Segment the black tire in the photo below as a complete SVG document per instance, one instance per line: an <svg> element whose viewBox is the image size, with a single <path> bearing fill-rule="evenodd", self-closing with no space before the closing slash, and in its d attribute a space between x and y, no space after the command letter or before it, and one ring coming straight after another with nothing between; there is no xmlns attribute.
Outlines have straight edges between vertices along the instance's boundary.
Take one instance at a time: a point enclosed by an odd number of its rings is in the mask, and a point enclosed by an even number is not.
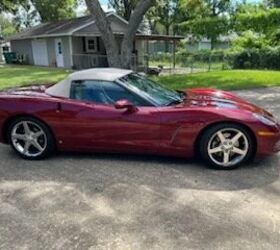
<svg viewBox="0 0 280 250"><path fill-rule="evenodd" d="M206 130L202 135L198 144L199 150L198 149L200 157L201 157L204 161L209 166L216 169L229 170L238 168L241 165L247 162L253 158L255 154L255 144L251 134L250 131L242 126L237 124L229 123L222 123L213 126ZM225 129L233 129L238 130L244 134L247 139L248 143L248 150L246 154L243 159L235 164L228 166L223 166L218 164L212 160L208 152L208 146L209 142L214 135L220 130L224 130Z"/></svg>
<svg viewBox="0 0 280 250"><path fill-rule="evenodd" d="M28 160L38 160L43 159L48 157L56 150L56 146L55 139L51 131L50 130L44 123L37 119L32 117L18 117L11 122L8 127L8 141L11 146L12 149L22 158ZM17 149L12 141L12 132L15 126L23 122L30 122L36 125L37 126L45 133L46 137L46 144L45 148L39 155L33 156L28 156L24 154Z"/></svg>

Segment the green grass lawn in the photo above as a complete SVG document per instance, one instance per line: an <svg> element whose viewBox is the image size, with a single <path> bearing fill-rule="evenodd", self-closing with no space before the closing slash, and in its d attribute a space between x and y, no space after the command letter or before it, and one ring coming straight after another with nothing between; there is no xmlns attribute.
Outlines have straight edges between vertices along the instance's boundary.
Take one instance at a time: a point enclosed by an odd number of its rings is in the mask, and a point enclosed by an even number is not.
<svg viewBox="0 0 280 250"><path fill-rule="evenodd" d="M194 88L201 87L219 88L220 89L231 90L244 89L265 87L274 86L280 86L280 71L272 71L250 70L226 70L222 71L216 71L200 73L176 75L161 76L154 78L157 81L161 82L162 84L174 89Z"/></svg>
<svg viewBox="0 0 280 250"><path fill-rule="evenodd" d="M187 74L177 75L173 75L154 77L155 80L173 89L178 89L202 87L208 87L229 90L243 89L264 87L273 86L280 86L280 71L241 70L225 70L223 71L214 71L202 73ZM15 65L17 66L0 66L0 89L32 84L39 84L54 83L66 77L70 72L69 70L50 68L45 67L23 66Z"/></svg>
<svg viewBox="0 0 280 250"><path fill-rule="evenodd" d="M69 74L69 71L63 69L59 69L43 67L26 66L14 65L9 65L1 66L0 64L0 89L3 89L18 86L33 84L37 84L54 83L64 78Z"/></svg>

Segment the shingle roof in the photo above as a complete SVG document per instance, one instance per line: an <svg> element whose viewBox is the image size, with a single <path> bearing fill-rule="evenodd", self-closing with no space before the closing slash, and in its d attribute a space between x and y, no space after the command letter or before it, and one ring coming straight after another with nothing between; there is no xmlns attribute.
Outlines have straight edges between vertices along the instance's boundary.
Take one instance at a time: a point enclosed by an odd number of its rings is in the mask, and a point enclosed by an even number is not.
<svg viewBox="0 0 280 250"><path fill-rule="evenodd" d="M49 23L43 23L22 32L18 33L13 36L9 37L8 40L17 40L33 38L47 37L51 37L64 35L71 35L75 32L88 26L92 24L92 28L97 28L95 24L92 16L85 16L83 17L77 18L55 22ZM123 25L126 25L128 23L126 21L112 12L107 13L107 18L113 18L117 19L122 22ZM114 25L112 28L114 33ZM119 30L115 31L119 33Z"/></svg>

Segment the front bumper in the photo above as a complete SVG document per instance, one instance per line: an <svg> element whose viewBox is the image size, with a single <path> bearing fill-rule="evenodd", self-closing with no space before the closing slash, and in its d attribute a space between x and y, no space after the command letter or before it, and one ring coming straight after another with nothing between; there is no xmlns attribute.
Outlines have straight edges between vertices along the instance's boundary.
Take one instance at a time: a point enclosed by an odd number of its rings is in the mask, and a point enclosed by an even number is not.
<svg viewBox="0 0 280 250"><path fill-rule="evenodd" d="M280 129L277 129L279 130L267 133L261 133L264 131L258 131L257 134L257 145L258 143L257 155L270 155L276 153L280 151Z"/></svg>

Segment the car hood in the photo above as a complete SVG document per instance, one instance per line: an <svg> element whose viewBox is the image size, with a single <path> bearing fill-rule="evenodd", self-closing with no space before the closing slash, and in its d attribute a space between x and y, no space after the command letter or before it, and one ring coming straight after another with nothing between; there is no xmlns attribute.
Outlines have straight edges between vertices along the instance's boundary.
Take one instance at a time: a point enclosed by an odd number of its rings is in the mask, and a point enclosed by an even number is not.
<svg viewBox="0 0 280 250"><path fill-rule="evenodd" d="M193 89L189 90L184 90L187 96L186 101L182 104L183 106L198 107L207 107L227 109L240 109L249 111L257 113L266 113L270 115L267 111L265 111L261 108L245 100L230 92L213 89Z"/></svg>

